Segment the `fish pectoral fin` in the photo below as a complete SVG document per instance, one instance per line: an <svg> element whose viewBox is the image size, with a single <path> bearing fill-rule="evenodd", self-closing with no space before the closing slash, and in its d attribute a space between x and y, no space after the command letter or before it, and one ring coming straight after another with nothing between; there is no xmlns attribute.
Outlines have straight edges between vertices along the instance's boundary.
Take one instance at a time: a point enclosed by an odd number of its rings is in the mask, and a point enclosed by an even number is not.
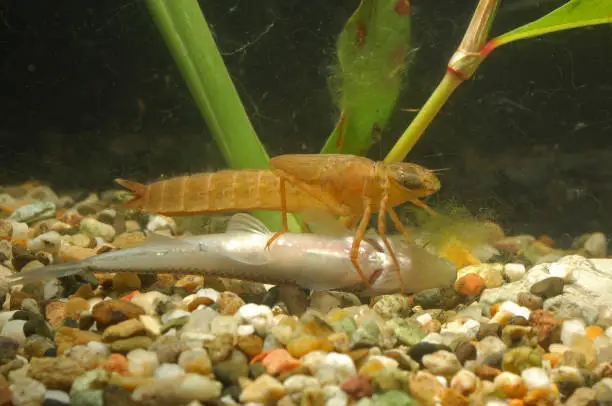
<svg viewBox="0 0 612 406"><path fill-rule="evenodd" d="M243 232L255 234L267 235L271 234L270 230L259 220L253 216L245 213L239 213L232 216L229 221L226 229L226 233L240 232L245 233Z"/></svg>

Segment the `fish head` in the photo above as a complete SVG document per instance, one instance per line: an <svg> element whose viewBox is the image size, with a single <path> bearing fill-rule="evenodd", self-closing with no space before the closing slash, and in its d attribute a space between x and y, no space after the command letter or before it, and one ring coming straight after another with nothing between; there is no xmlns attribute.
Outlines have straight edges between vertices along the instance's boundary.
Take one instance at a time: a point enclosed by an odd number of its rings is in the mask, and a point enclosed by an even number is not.
<svg viewBox="0 0 612 406"><path fill-rule="evenodd" d="M433 288L443 288L453 286L457 276L457 267L449 261L435 255L413 243L405 241L402 236L390 236L388 240L398 262L405 293L414 293ZM400 279L390 254L385 250L385 261L380 274L372 282L372 287L375 294L391 294L400 292Z"/></svg>

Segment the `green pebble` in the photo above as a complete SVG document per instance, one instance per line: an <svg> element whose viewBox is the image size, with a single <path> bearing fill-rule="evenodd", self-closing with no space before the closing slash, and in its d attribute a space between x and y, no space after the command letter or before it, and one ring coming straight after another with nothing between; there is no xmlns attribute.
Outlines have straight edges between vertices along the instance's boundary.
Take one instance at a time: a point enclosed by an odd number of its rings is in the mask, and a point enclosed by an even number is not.
<svg viewBox="0 0 612 406"><path fill-rule="evenodd" d="M372 320L368 320L361 325L351 336L351 343L350 345L351 349L363 348L368 347L372 347L377 345L380 335L380 329L376 323Z"/></svg>
<svg viewBox="0 0 612 406"><path fill-rule="evenodd" d="M389 321L389 325L393 328L395 334L403 345L412 346L420 342L427 334L427 333L417 321L411 320L407 320L396 318Z"/></svg>
<svg viewBox="0 0 612 406"><path fill-rule="evenodd" d="M508 372L519 374L525 369L532 367L540 367L542 359L542 350L524 346L513 348L504 353L502 360L502 370Z"/></svg>
<svg viewBox="0 0 612 406"><path fill-rule="evenodd" d="M104 397L103 390L97 389L99 390L88 390L75 392L71 392L71 405L78 406L104 406Z"/></svg>
<svg viewBox="0 0 612 406"><path fill-rule="evenodd" d="M391 390L382 394L375 396L374 404L378 406L416 406L420 404L409 396L409 395L402 391L398 390Z"/></svg>
<svg viewBox="0 0 612 406"><path fill-rule="evenodd" d="M161 330L162 334L166 332L172 328L177 328L181 327L186 324L189 320L191 316L182 316L184 317L179 317L171 320L163 325L162 324Z"/></svg>
<svg viewBox="0 0 612 406"><path fill-rule="evenodd" d="M345 332L351 337L353 333L357 330L357 326L354 320L350 317L346 317L346 318L333 322L331 324L337 332Z"/></svg>

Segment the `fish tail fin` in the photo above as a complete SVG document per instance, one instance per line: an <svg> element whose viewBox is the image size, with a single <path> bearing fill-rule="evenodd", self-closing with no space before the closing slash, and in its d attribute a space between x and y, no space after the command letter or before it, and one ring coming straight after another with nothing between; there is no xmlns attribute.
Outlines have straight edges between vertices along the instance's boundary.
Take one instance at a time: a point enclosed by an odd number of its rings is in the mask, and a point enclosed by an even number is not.
<svg viewBox="0 0 612 406"><path fill-rule="evenodd" d="M5 282L9 286L19 285L42 281L73 275L86 270L86 266L80 261L77 262L65 263L47 266L30 271L20 272L7 277Z"/></svg>
<svg viewBox="0 0 612 406"><path fill-rule="evenodd" d="M133 197L129 200L122 203L122 208L141 208L144 204L144 200L148 190L148 186L144 184L138 182L120 178L116 178L115 182L129 190L133 193Z"/></svg>

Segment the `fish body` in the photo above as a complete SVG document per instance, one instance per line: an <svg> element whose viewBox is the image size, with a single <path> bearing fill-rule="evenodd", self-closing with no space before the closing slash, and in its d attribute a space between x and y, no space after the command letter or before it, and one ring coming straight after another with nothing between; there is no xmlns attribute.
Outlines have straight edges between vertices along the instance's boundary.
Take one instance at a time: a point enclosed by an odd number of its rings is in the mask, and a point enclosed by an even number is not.
<svg viewBox="0 0 612 406"><path fill-rule="evenodd" d="M199 274L246 280L277 285L295 285L312 290L332 290L365 291L365 287L349 259L353 237L348 235L341 236L287 233L278 238L276 243L266 250L265 246L272 233L261 222L248 214L238 213L231 218L225 233L175 238L153 234L143 245L105 253L79 261L53 265L9 276L9 285L23 284L87 271L100 272L140 272ZM452 285L456 276L456 268L448 262L416 246L398 242L392 239L407 292ZM358 263L377 295L398 292L400 287L391 257L374 238L361 243L358 255Z"/></svg>

